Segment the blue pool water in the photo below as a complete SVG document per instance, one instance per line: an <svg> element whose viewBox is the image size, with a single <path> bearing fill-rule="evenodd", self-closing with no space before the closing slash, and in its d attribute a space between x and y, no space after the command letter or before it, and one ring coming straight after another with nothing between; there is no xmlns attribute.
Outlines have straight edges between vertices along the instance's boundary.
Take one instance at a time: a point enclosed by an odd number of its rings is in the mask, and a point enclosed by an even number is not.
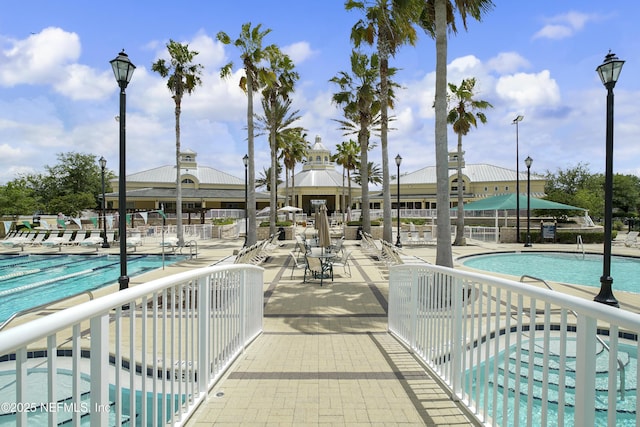
<svg viewBox="0 0 640 427"><path fill-rule="evenodd" d="M72 372L65 369L58 369L56 379L56 409L59 424L70 425L74 411L81 414L81 426L90 426L90 377L86 374L81 374L80 382L81 402L77 405L70 401L72 386ZM30 368L27 374L27 388L30 398L30 405L34 403L34 408L28 411L28 425L37 426L46 426L49 413L45 406L39 406L40 403L47 402L46 388L41 386L47 382L47 370L42 368ZM151 425L153 406L153 400L157 399L157 412L158 426L163 426L170 420L172 415L185 400L186 396L166 394L165 395L146 392L146 399L148 424ZM130 390L122 387L122 415L123 425L132 425L141 426L142 394L141 390L136 390L136 412L138 416L135 423L129 423L130 417ZM0 372L0 402L10 402L15 401L15 371ZM16 413L0 411L0 427L16 426ZM115 425L115 407L111 406L109 416L110 425ZM115 386L111 384L109 388L109 398L112 403L115 399Z"/></svg>
<svg viewBox="0 0 640 427"><path fill-rule="evenodd" d="M65 297L76 295L84 291L93 290L116 283L120 275L119 255L75 255L62 254L58 255L9 255L0 257L0 323L7 319L14 313ZM167 265L186 258L182 256L164 256L164 262L161 255L130 255L127 259L127 274L131 277L162 267L163 262Z"/></svg>
<svg viewBox="0 0 640 427"><path fill-rule="evenodd" d="M522 346L522 366L519 373L515 367L516 345L488 360L488 366L485 371L486 363L480 364L476 370L465 372L465 391L476 397L479 392L479 401L484 401L484 392L482 388L476 390L477 384L484 384L485 378L489 378L489 392L496 390L498 397L494 411L492 398L488 399L490 417L494 417L498 426L515 425L515 409L516 377L520 375L520 405L518 411L519 425L526 425L527 408L526 404L528 400L533 400L532 420L541 420L542 412L542 381L544 357L541 347L537 347L533 356L528 354L528 341L524 340ZM609 374L608 370L609 356L600 346L596 360L596 405L595 426L606 426L609 411L616 411L616 426L636 426L637 347L620 343L618 356L625 363L626 381L624 399L619 393L615 409L608 406L607 395ZM564 397L564 425L574 425L575 379L575 348L568 347L566 365L562 366L559 362L558 349L554 349L552 340L548 355L549 361L547 367L549 376L548 403L546 414L547 425L551 427L558 426L558 381L560 368L566 373ZM534 379L533 396L529 396L527 380L529 362L534 364ZM507 375L508 399L507 419L502 419L505 374ZM497 383L493 382L496 357L498 362ZM618 378L618 387L620 387L619 374L615 373ZM504 369L507 360L508 370Z"/></svg>
<svg viewBox="0 0 640 427"><path fill-rule="evenodd" d="M547 252L524 252L522 253L503 253L472 256L460 259L465 266L477 269L516 276L529 275L549 281L589 286L599 288L603 267L603 255L592 254ZM640 293L640 258L613 256L611 262L611 275L613 279L613 291L617 290Z"/></svg>

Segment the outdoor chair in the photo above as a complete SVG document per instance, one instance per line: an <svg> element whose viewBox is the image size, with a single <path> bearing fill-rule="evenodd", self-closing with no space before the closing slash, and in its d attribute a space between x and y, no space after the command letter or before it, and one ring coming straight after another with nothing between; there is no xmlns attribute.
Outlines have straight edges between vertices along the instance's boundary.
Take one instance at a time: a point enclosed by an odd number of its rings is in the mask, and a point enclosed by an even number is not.
<svg viewBox="0 0 640 427"><path fill-rule="evenodd" d="M303 268L306 270L307 269L306 258L301 258L299 259L297 255L292 251L290 253L292 265L291 268L291 279L293 278L294 270Z"/></svg>
<svg viewBox="0 0 640 427"><path fill-rule="evenodd" d="M331 262L325 261L323 262L320 258L309 255L305 257L306 259L306 265L304 277L302 282L306 282L307 278L307 270L314 279L320 279L320 284L322 287L324 278L328 278L330 277L333 281L333 266Z"/></svg>
<svg viewBox="0 0 640 427"><path fill-rule="evenodd" d="M335 267L342 267L345 274L347 273L347 268L348 270L348 276L351 277L351 271L349 262L349 258L351 254L351 251L344 250L342 255L340 259L333 261L332 266Z"/></svg>

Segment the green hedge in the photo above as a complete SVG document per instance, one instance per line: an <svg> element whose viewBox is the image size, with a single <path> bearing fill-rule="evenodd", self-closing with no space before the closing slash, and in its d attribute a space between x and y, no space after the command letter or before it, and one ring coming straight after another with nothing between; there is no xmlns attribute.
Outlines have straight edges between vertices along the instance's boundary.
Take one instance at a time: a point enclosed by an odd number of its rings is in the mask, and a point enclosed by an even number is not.
<svg viewBox="0 0 640 427"><path fill-rule="evenodd" d="M363 222L359 221L349 221L348 223L347 221L347 226L361 226ZM371 222L371 226L379 226L381 225L381 221L379 220L372 220Z"/></svg>
<svg viewBox="0 0 640 427"><path fill-rule="evenodd" d="M288 227L292 226L292 222L290 221L277 221L276 223L276 227ZM259 224L259 227L268 227L270 226L270 222L268 221L264 221Z"/></svg>
<svg viewBox="0 0 640 427"><path fill-rule="evenodd" d="M596 232L582 233L578 231L563 231L559 230L556 234L556 243L571 244L576 244L578 235L582 236L582 240L584 244L593 243L604 243L604 232ZM535 243L537 242L541 242L541 235L540 230L531 230L530 234L531 236L531 242ZM520 242L526 242L526 231L520 232ZM615 239L618 231L612 230L612 239ZM545 242L551 242L551 239L545 239Z"/></svg>

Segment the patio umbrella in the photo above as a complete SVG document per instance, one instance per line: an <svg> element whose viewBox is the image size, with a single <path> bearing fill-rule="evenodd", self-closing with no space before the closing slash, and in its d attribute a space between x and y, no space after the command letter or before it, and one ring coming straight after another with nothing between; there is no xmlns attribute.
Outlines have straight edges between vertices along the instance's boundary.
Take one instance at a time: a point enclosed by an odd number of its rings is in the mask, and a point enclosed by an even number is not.
<svg viewBox="0 0 640 427"><path fill-rule="evenodd" d="M321 205L319 210L318 219L318 244L323 250L331 245L330 232L329 222L328 217L327 209L325 205Z"/></svg>
<svg viewBox="0 0 640 427"><path fill-rule="evenodd" d="M302 208L291 206L285 206L283 207L278 209L278 212L293 213L302 211Z"/></svg>

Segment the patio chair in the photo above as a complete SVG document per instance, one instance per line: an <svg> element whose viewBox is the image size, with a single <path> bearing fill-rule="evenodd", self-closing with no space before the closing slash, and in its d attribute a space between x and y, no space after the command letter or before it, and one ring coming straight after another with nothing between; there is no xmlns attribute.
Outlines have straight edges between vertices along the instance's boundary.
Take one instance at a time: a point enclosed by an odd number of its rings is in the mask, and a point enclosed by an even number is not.
<svg viewBox="0 0 640 427"><path fill-rule="evenodd" d="M318 257L309 255L305 257L306 259L306 265L304 277L302 282L306 282L307 276L307 270L314 279L320 279L320 284L322 287L324 278L328 278L330 277L333 282L333 266L331 262L327 261L323 261Z"/></svg>
<svg viewBox="0 0 640 427"><path fill-rule="evenodd" d="M292 261L291 270L291 279L293 278L294 270L304 268L306 272L307 267L306 260L307 259L301 258L303 259L299 259L297 255L296 255L293 251L289 252Z"/></svg>
<svg viewBox="0 0 640 427"><path fill-rule="evenodd" d="M340 259L337 260L332 262L332 266L335 267L342 267L345 274L347 273L347 268L348 270L348 276L350 277L352 276L349 262L349 258L351 254L351 251L344 250L342 255Z"/></svg>

